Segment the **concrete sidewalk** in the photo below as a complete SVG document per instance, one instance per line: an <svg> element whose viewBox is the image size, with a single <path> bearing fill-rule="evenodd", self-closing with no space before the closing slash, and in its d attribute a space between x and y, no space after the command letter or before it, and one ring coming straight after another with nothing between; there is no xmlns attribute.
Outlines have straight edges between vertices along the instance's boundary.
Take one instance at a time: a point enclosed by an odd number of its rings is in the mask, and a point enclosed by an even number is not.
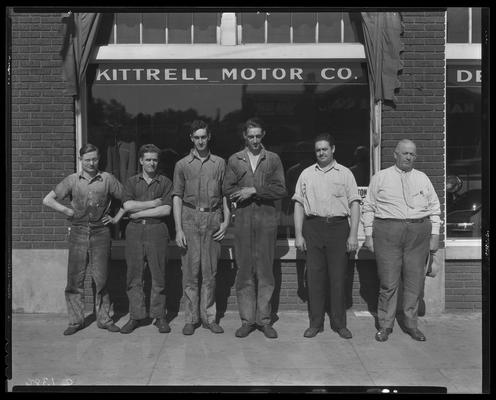
<svg viewBox="0 0 496 400"><path fill-rule="evenodd" d="M444 386L449 393L482 393L482 358L481 313L462 313L427 316L420 319L419 327L427 337L427 342L415 342L397 326L387 342L381 343L375 341L374 319L368 312L348 311L348 326L354 335L351 340L342 339L330 329L327 320L324 332L311 339L301 336L308 325L306 312L279 312L279 319L274 325L279 334L279 339L266 339L261 331L255 331L242 340L233 336L240 323L237 312L228 312L221 321L225 334L214 334L200 327L192 336L182 336L183 318L182 312L171 323L172 333L160 334L154 325L143 326L127 336L98 329L95 322L75 335L67 337L61 334L68 324L65 315L31 314L12 314L12 380L7 384L10 392L14 385L175 385L235 385L372 386ZM116 323L121 326L128 320L126 315Z"/></svg>

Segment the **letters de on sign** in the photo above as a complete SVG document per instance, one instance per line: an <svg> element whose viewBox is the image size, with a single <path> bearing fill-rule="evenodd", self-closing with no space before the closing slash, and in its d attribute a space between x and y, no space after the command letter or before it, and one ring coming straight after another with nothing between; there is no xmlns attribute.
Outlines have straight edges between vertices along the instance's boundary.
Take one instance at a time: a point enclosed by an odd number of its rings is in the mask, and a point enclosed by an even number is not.
<svg viewBox="0 0 496 400"><path fill-rule="evenodd" d="M213 63L201 62L150 64L100 64L96 66L95 75L95 83L99 84L114 83L140 83L144 84L191 83L199 84L204 83L240 84L247 83L326 83L366 83L366 74L364 70L364 65L358 62L354 63L305 62L297 61L293 62L283 61L284 62L236 63Z"/></svg>
<svg viewBox="0 0 496 400"><path fill-rule="evenodd" d="M482 72L480 66L468 65L447 65L447 86L480 86L482 82Z"/></svg>

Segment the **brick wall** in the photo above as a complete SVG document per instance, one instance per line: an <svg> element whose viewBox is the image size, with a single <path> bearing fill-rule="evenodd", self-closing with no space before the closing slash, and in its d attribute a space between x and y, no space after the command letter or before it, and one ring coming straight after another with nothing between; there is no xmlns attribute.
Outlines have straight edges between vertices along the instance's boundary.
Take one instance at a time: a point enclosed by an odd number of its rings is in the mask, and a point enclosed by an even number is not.
<svg viewBox="0 0 496 400"><path fill-rule="evenodd" d="M21 13L11 12L12 24L12 87L11 91L12 127L11 141L12 179L12 245L13 249L44 248L65 248L66 232L66 222L63 217L43 206L42 199L61 179L75 170L75 135L73 98L64 94L64 86L61 75L61 60L59 55L62 39L60 32L60 13Z"/></svg>
<svg viewBox="0 0 496 400"><path fill-rule="evenodd" d="M445 266L445 307L446 311L460 310L469 311L480 311L482 307L482 288L481 261L453 261L447 260Z"/></svg>
<svg viewBox="0 0 496 400"><path fill-rule="evenodd" d="M401 86L397 94L396 108L388 104L383 104L382 115L382 139L381 160L382 168L388 167L394 163L393 151L399 139L410 138L416 143L418 156L415 167L428 175L432 182L441 203L441 210L444 210L444 189L445 185L444 168L444 155L445 133L444 121L445 105L445 19L444 12L406 12L402 13L404 26L403 41L405 46L401 56L404 66L399 78Z"/></svg>
<svg viewBox="0 0 496 400"><path fill-rule="evenodd" d="M272 308L274 312L285 310L296 310L303 311L307 310L307 298L304 281L304 261L276 261L274 266L275 288L272 303ZM355 262L349 261L348 276L346 287L347 305L354 310L376 311L379 285L377 275L377 268L374 260L362 260ZM235 281L236 271L233 263L223 259L219 264L217 278L216 299L218 314L227 311L237 311L237 303L234 283ZM111 262L108 283L109 292L114 309L117 314L126 314L128 309L128 302L126 294L126 265L124 260L115 260ZM181 268L179 260L170 260L167 266L166 277L167 312L172 314L182 309L182 279ZM86 311L90 312L93 308L93 296L90 276L88 273L85 283L85 301ZM150 286L149 277L145 274L145 286Z"/></svg>

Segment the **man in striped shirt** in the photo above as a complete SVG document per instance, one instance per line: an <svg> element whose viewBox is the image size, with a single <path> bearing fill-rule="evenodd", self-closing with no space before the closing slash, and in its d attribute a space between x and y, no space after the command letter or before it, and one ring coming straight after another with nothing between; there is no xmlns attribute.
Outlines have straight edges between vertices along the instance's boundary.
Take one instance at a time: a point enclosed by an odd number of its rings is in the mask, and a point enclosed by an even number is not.
<svg viewBox="0 0 496 400"><path fill-rule="evenodd" d="M416 157L416 146L411 140L403 139L397 145L394 152L395 165L380 171L372 177L362 209L362 220L366 237L364 246L375 253L380 283L378 306L378 317L380 328L375 337L377 341L386 341L392 330L396 313L398 292L401 277L403 282L403 296L402 300L403 322L408 333L416 341L426 341L425 335L417 328L419 299L424 285L425 272L424 268L429 251L434 252L439 248L440 210L440 203L432 184L426 174L413 168Z"/></svg>

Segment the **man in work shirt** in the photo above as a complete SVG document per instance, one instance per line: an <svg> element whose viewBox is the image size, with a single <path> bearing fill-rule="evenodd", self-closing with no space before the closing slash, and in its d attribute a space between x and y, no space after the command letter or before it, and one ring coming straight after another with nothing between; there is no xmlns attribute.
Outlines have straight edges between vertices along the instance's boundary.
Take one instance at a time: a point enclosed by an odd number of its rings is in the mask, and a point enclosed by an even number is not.
<svg viewBox="0 0 496 400"><path fill-rule="evenodd" d="M413 168L416 157L416 145L410 140L404 139L399 141L394 151L395 165L380 171L372 177L362 209L362 219L366 237L365 246L375 253L380 283L378 306L378 317L380 328L375 337L378 342L386 341L393 328L397 305L398 288L401 276L403 283L403 321L408 334L416 341L426 341L425 335L417 328L419 298L423 289L425 274L425 265L429 250L434 253L439 248L440 204L437 195L429 179L424 173Z"/></svg>
<svg viewBox="0 0 496 400"><path fill-rule="evenodd" d="M100 156L98 148L91 144L87 144L80 149L80 160L83 170L70 175L61 181L43 200L43 204L67 216L71 223L69 238L69 249L67 283L65 295L69 319L69 325L63 334L71 335L84 328L84 283L88 265L96 288L95 305L97 324L99 328L106 329L111 332L119 332L119 328L114 324L109 314L110 310L110 301L106 286L111 240L108 223L117 223L118 218L112 218L108 213L111 202L111 196L120 200L122 196L122 186L114 176L106 172L99 171L98 166ZM70 196L72 208L65 206L57 201Z"/></svg>
<svg viewBox="0 0 496 400"><path fill-rule="evenodd" d="M225 161L210 152L208 144L211 138L208 126L204 121L196 120L191 125L190 138L194 146L188 155L177 162L174 173L173 208L176 231L176 243L182 250L183 293L185 300L185 324L183 330L183 335L192 335L201 322L204 328L210 329L214 333L223 333L223 329L216 323L216 313L215 296L217 265L220 255L221 247L220 243L224 236L229 223L230 213L226 198L222 194L222 182L225 172ZM200 270L202 278L201 291L199 287L199 281Z"/></svg>
<svg viewBox="0 0 496 400"><path fill-rule="evenodd" d="M307 253L307 269L310 327L304 331L304 337L310 338L323 331L327 293L330 292L330 324L332 329L345 339L349 339L353 336L346 326L345 286L346 280L346 270L348 266L348 252L355 251L358 247L357 235L359 218L359 204L360 198L354 176L349 169L336 162L334 158L335 146L334 138L329 134L321 134L315 138L314 144L317 162L303 170L297 182L293 199L295 203L294 219L295 225L295 244L296 248ZM351 226L347 220L351 216Z"/></svg>
<svg viewBox="0 0 496 400"><path fill-rule="evenodd" d="M271 307L270 302L274 288L273 262L279 216L275 206L275 201L283 198L287 195L282 164L278 155L265 149L261 142L265 134L262 123L258 118L251 118L244 124L243 135L246 146L243 150L232 155L228 161L223 187L224 193L237 205L234 224L234 238L235 256L238 269L236 280L237 299L242 325L236 332L237 337L246 337L258 326L264 333L267 338L277 338L277 333L271 325Z"/></svg>
<svg viewBox="0 0 496 400"><path fill-rule="evenodd" d="M127 293L129 301L130 320L121 328L121 333L128 334L132 332L145 321L148 315L146 309L144 289L144 278L145 262L151 273L151 287L149 316L153 319L160 333L170 333L170 328L166 320L165 271L167 260L169 233L164 217L170 215L172 204L171 196L172 190L172 182L166 177L157 173L158 161L160 149L152 144L146 144L140 147L138 154L143 172L129 178L125 184L123 199L123 210L129 214L130 221L126 228L126 242L125 255L127 267Z"/></svg>

